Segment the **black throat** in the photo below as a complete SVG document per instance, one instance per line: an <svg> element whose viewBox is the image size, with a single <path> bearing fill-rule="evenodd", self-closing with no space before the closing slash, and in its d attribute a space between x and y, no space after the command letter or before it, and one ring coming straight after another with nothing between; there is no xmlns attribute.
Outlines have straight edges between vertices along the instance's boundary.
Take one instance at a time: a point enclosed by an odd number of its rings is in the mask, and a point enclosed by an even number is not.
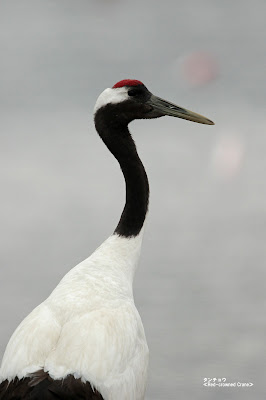
<svg viewBox="0 0 266 400"><path fill-rule="evenodd" d="M133 237L138 235L143 226L148 209L149 195L149 188L148 179L143 165L138 155L134 141L128 129L129 120L117 117L124 114L117 109L118 105L109 104L99 109L95 114L95 126L99 135L110 151L118 161L124 176L126 185L126 202L119 222L114 232L115 233L125 237Z"/></svg>

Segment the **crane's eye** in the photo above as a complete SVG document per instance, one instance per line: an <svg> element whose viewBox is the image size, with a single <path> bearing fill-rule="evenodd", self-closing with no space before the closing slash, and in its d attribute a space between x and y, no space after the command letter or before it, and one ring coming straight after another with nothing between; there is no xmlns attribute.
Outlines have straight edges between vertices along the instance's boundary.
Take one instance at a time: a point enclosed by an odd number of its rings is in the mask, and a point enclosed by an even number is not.
<svg viewBox="0 0 266 400"><path fill-rule="evenodd" d="M140 94L141 94L141 90L134 88L132 90L131 88L128 92L128 95L131 96L136 96Z"/></svg>

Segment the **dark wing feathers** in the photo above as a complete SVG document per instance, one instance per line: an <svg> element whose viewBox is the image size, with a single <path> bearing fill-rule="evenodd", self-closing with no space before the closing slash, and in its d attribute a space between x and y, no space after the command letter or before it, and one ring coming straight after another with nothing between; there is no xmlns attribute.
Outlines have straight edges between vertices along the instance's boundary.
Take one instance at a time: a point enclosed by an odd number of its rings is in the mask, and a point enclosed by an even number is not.
<svg viewBox="0 0 266 400"><path fill-rule="evenodd" d="M70 375L62 380L53 380L47 373L41 370L34 373L29 377L20 380L16 378L10 382L6 380L0 384L0 400L73 400L77 399L82 400L104 400L100 393L96 390L93 390L89 382L83 383L80 379L76 379Z"/></svg>

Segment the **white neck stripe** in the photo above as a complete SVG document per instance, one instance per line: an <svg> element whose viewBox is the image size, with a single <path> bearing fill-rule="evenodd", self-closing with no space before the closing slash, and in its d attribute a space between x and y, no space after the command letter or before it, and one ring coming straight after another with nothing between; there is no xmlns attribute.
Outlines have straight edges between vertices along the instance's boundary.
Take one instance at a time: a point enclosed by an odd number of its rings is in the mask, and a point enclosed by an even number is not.
<svg viewBox="0 0 266 400"><path fill-rule="evenodd" d="M108 104L113 104L120 103L128 99L128 90L125 86L120 88L108 88L103 91L98 98L95 105L94 110L94 115L97 111L97 110L104 106Z"/></svg>

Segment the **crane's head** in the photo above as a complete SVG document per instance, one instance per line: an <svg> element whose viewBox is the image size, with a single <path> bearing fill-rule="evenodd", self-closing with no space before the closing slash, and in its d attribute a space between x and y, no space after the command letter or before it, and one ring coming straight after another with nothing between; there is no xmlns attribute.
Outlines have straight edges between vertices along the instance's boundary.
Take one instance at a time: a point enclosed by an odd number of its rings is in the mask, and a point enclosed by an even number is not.
<svg viewBox="0 0 266 400"><path fill-rule="evenodd" d="M203 124L213 125L215 123L203 116L176 105L152 94L143 83L137 80L126 79L116 83L114 86L103 91L97 100L94 111L95 115L100 110L109 116L109 120L113 120L117 123L127 124L135 119L139 119L156 118L164 116L170 116L184 119Z"/></svg>

